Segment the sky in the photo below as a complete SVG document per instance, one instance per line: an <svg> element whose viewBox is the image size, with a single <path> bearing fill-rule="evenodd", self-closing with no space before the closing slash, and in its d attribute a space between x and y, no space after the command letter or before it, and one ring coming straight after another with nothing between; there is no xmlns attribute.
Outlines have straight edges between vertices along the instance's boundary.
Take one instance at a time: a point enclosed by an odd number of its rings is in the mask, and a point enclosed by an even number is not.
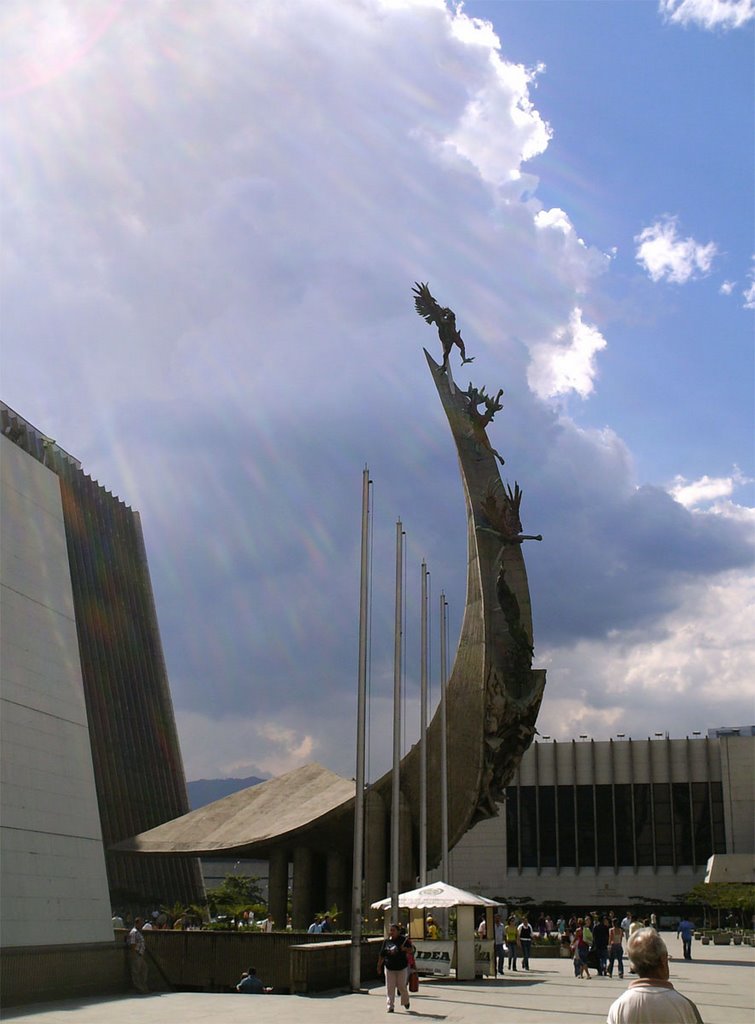
<svg viewBox="0 0 755 1024"><path fill-rule="evenodd" d="M406 530L405 749L418 738L420 564L425 558L431 575L431 701L438 700L438 598L448 596L452 655L465 601L466 513L453 445L421 348L439 357L438 336L413 310L412 285L425 280L440 303L454 308L472 365L451 357L455 381L505 393L488 436L505 458L503 480L523 487L523 530L545 538L525 548L534 618L535 664L549 675L537 729L545 737L680 736L755 719L755 503L753 330L753 1L749 0L502 0L453 6L440 0L36 0L6 0L0 8L0 302L0 393L9 405L83 463L84 469L141 514L187 778L275 775L314 760L346 776L354 775L362 469L368 464L373 484L368 776L375 779L390 763L394 636L395 522Z"/></svg>

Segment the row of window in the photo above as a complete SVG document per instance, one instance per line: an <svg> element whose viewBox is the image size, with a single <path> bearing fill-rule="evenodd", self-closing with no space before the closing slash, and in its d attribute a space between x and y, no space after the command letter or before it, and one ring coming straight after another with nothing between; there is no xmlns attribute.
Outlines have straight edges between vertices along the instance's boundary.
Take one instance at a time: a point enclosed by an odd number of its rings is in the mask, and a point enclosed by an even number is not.
<svg viewBox="0 0 755 1024"><path fill-rule="evenodd" d="M725 853L723 796L721 783L696 782L691 783L619 784L539 786L511 786L506 790L507 862L509 867L585 867L702 865L712 853Z"/></svg>

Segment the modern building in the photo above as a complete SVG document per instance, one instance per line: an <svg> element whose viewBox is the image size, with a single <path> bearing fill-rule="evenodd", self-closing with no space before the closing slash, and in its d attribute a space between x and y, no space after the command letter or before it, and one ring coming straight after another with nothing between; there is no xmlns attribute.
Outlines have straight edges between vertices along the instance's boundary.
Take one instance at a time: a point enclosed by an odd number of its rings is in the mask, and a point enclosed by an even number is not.
<svg viewBox="0 0 755 1024"><path fill-rule="evenodd" d="M705 878L708 859L713 855L755 853L755 737L748 728L711 730L706 737L598 740L536 741L525 754L497 818L478 823L451 852L452 883L515 903L528 900L541 907L561 903L574 907L615 908L642 903L671 904Z"/></svg>
<svg viewBox="0 0 755 1024"><path fill-rule="evenodd" d="M4 973L14 952L44 948L70 953L65 969L76 973L81 945L113 944L112 905L196 899L204 893L198 865L194 858L141 858L110 852L111 845L136 832L179 816L188 810L185 782L138 513L84 473L79 462L0 402L0 491L2 768L0 779L0 929Z"/></svg>

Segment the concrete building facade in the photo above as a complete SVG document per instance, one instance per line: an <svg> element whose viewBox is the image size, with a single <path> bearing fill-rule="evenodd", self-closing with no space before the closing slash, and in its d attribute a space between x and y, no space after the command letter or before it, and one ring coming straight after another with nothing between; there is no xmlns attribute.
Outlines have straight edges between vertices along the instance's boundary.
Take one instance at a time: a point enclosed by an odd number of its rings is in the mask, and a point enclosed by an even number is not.
<svg viewBox="0 0 755 1024"><path fill-rule="evenodd" d="M196 858L137 858L109 849L122 838L185 813L189 805L138 514L85 474L78 461L0 402L0 687L2 735L0 785L0 927L4 979L11 964L26 963L21 951L69 949L76 965L75 949L112 946L111 906L201 898L204 890Z"/></svg>
<svg viewBox="0 0 755 1024"><path fill-rule="evenodd" d="M640 902L672 903L705 878L707 859L714 854L754 853L755 737L736 730L712 730L708 737L535 742L524 756L497 818L477 824L451 852L452 884L514 902L528 899L539 906L562 902L571 906L615 907Z"/></svg>
<svg viewBox="0 0 755 1024"><path fill-rule="evenodd" d="M56 476L6 439L2 437L2 504L0 556L2 560L1 617L2 714L0 720L1 783L0 788L0 860L2 895L0 906L0 940L3 947L112 940L110 903L70 579L68 572L62 502Z"/></svg>

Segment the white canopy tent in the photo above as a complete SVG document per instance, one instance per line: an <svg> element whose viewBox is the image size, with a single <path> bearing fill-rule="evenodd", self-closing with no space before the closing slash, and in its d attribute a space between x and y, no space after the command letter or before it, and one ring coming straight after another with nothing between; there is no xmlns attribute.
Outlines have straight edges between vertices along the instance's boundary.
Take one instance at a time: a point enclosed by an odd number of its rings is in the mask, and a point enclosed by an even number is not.
<svg viewBox="0 0 755 1024"><path fill-rule="evenodd" d="M421 888L399 894L398 902L399 907L408 909L429 908L450 908L460 906L498 907L500 904L493 900L460 889L438 880ZM391 898L386 898L371 905L373 909L384 910L391 908Z"/></svg>
<svg viewBox="0 0 755 1024"><path fill-rule="evenodd" d="M483 973L494 974L494 952L492 910L501 906L498 902L439 881L398 895L398 906L410 911L410 930L417 954L418 967L424 950L430 949L444 953L445 970L430 973L447 973L451 967L455 967L457 980L467 980ZM456 940L422 941L424 909L456 909ZM489 939L482 940L474 928L475 907L484 908ZM386 898L371 905L373 909L389 912L391 908L391 898ZM415 934L415 923L418 929Z"/></svg>

